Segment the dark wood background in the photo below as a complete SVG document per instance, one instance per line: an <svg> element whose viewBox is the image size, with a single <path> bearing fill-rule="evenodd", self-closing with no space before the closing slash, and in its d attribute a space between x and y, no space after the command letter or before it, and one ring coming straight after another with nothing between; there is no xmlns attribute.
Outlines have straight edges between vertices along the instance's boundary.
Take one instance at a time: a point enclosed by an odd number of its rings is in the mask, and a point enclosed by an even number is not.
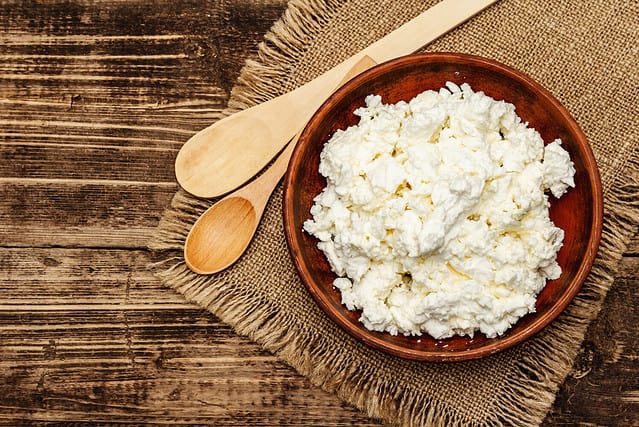
<svg viewBox="0 0 639 427"><path fill-rule="evenodd" d="M286 7L286 0L220 0L214 1L122 0L28 1L0 1L0 424L5 425L83 424L92 425L164 424L181 425L379 425L328 393L318 390L284 364L201 309L187 303L175 292L164 288L145 268L151 257L145 245L177 187L172 167L176 152L189 136L218 118L239 71L265 33ZM639 257L639 239L634 239L619 267L618 277L596 322L590 328L573 375L563 385L544 425L639 426L639 342L636 330L639 317Z"/></svg>

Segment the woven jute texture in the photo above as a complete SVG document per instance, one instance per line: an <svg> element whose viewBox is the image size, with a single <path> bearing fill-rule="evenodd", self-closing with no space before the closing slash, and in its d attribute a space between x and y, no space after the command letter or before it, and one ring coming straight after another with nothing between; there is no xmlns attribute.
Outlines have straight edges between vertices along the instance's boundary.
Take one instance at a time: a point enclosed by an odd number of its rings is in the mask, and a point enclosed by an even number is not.
<svg viewBox="0 0 639 427"><path fill-rule="evenodd" d="M585 1L578 3L561 1L501 0L449 33L423 48L427 51L452 51L469 53L491 58L523 71L547 88L566 106L588 136L600 168L605 198L605 222L600 250L593 269L581 292L555 322L524 344L485 359L451 364L421 363L399 359L366 347L346 335L320 311L303 287L292 264L284 238L281 214L281 186L274 192L253 242L244 256L232 268L212 276L199 276L188 271L182 259L182 245L191 225L213 201L196 199L179 190L166 212L150 245L159 258L153 267L166 285L179 291L185 298L202 306L282 359L311 381L375 417L394 425L469 426L492 425L539 425L554 400L556 390L569 373L589 322L595 317L614 278L616 267L630 238L636 231L639 215L639 177L638 170L639 118L639 4L635 0ZM433 5L435 1L357 0L348 1L292 0L285 13L266 36L253 61L248 61L232 94L227 114L280 95L310 80Z"/></svg>

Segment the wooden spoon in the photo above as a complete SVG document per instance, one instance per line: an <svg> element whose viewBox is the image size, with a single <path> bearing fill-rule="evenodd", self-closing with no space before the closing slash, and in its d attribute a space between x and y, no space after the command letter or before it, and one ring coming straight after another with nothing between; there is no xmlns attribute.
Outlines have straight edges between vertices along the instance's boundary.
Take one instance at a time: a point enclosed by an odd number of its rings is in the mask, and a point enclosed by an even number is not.
<svg viewBox="0 0 639 427"><path fill-rule="evenodd" d="M288 93L227 117L194 135L181 149L176 159L175 170L177 180L184 190L196 196L206 198L219 196L235 189L257 174L284 146L308 120L342 78L364 55L380 63L415 51L466 20L497 0L443 0L389 34L315 79Z"/></svg>
<svg viewBox="0 0 639 427"><path fill-rule="evenodd" d="M261 175L252 182L220 200L205 211L194 224L186 239L184 249L184 258L187 266L194 272L200 274L210 274L218 272L233 264L245 251L253 237L270 196L272 192L286 171L292 153L301 130L293 139L270 167ZM348 72L342 82L346 81L376 64L371 58L364 56Z"/></svg>

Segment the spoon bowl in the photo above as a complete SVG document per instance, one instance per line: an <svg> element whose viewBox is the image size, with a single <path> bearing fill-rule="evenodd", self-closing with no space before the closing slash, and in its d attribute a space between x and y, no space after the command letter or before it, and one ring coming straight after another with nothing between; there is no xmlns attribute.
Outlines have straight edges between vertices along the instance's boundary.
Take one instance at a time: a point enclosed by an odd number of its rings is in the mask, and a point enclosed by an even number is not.
<svg viewBox="0 0 639 427"><path fill-rule="evenodd" d="M256 230L259 219L255 208L250 200L236 196L222 199L211 207L196 221L191 230L184 246L184 255L187 266L197 274L212 274L220 271L233 264L236 260L247 248ZM229 235L236 236L229 240Z"/></svg>

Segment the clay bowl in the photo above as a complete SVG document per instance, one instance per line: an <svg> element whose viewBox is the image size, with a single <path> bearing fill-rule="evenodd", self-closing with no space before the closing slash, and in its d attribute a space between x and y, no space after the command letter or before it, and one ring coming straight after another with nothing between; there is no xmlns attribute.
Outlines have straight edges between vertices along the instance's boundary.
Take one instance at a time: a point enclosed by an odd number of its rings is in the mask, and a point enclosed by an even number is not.
<svg viewBox="0 0 639 427"><path fill-rule="evenodd" d="M315 113L301 135L285 176L283 210L285 234L292 258L304 284L318 305L331 319L352 336L370 346L399 357L424 361L457 361L479 358L502 351L528 339L550 323L562 312L578 292L590 270L597 251L601 233L603 208L601 182L594 157L585 136L567 110L543 87L522 73L506 66L484 58L462 54L430 53L410 55L379 65L354 78L334 93ZM381 95L384 103L395 103L401 100L407 101L424 90L441 88L448 80L460 84L466 82L476 91L482 91L497 100L504 100L515 105L517 114L539 132L547 143L560 137L576 168L576 186L558 200L551 197L551 219L565 231L564 246L557 255L562 271L561 278L549 282L537 298L536 313L525 316L501 337L490 339L478 333L474 338L460 337L436 340L426 335L419 337L396 336L367 330L358 320L360 313L346 309L341 303L341 293L331 285L335 277L322 252L316 248L317 240L302 230L303 222L309 218L313 199L325 186L325 179L318 173L319 156L324 144L336 130L358 123L353 111L364 104L365 97L372 93Z"/></svg>

